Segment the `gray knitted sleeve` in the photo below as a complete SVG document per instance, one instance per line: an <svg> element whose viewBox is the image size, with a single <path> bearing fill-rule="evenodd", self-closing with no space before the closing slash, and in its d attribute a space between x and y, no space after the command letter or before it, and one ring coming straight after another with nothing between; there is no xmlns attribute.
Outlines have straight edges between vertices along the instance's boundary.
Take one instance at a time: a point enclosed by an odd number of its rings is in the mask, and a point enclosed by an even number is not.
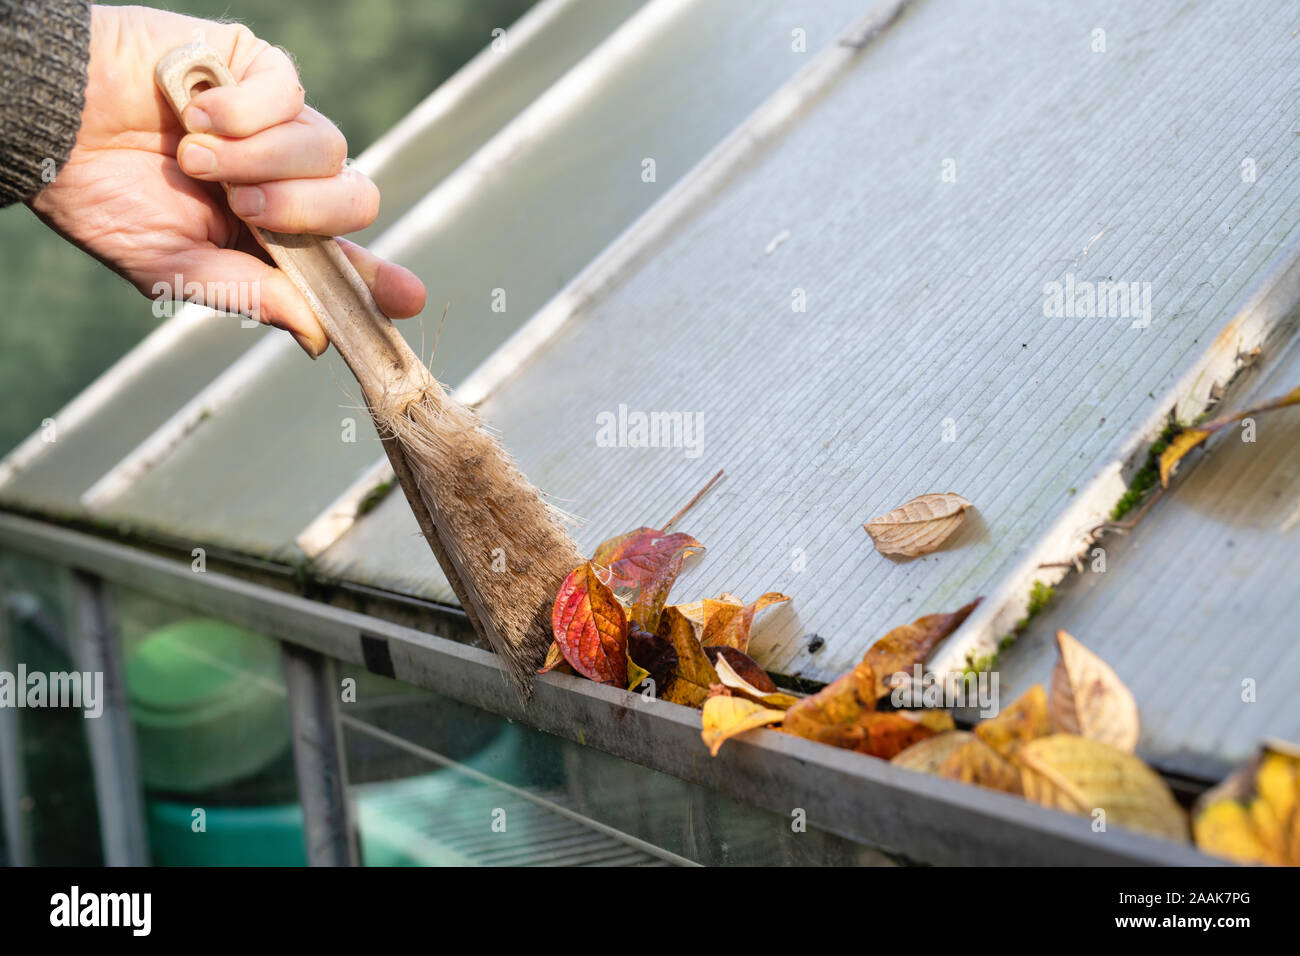
<svg viewBox="0 0 1300 956"><path fill-rule="evenodd" d="M81 122L90 45L90 3L85 0L0 0L0 207L34 196L69 158Z"/></svg>

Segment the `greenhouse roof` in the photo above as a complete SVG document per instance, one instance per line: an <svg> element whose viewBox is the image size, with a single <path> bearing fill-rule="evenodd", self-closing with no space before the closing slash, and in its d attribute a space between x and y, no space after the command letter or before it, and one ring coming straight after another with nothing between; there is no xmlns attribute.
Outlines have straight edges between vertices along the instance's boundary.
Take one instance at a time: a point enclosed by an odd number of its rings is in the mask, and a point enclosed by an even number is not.
<svg viewBox="0 0 1300 956"><path fill-rule="evenodd" d="M481 61L360 159L399 206L374 245L419 272L439 306L403 328L440 377L481 408L529 477L582 522L574 532L586 552L608 536L666 519L720 468L727 475L681 525L710 549L683 573L675 595L783 591L795 599L764 617L752 650L776 674L824 682L848 670L883 632L924 614L985 600L931 662L955 670L992 650L1024 614L1033 582L1056 583L1107 517L1170 414L1194 419L1260 347L1259 367L1228 390L1230 404L1294 387L1300 372L1291 324L1300 298L1300 209L1294 201L1300 146L1286 108L1300 75L1288 10L1260 7L1248 21L1230 2L1048 5L1026 1L819 2L794 17L776 0L656 0L643 6L551 1L521 24L510 56ZM402 497L368 498L389 474L340 361L306 362L289 339L189 309L167 323L63 413L56 444L27 443L0 466L0 502L27 513L99 526L123 537L219 547L394 597L453 602ZM1075 574L1005 658L1005 680L1017 689L1048 674L1057 626L1106 656L1135 691L1147 723L1141 753L1161 769L1209 779L1242 757L1264 733L1296 734L1265 692L1299 670L1285 598L1268 584L1298 545L1289 505L1296 499L1295 412L1279 411L1249 450L1212 446L1128 539L1113 545L1106 575ZM936 554L904 562L875 553L861 523L920 493L958 491L976 507L960 534ZM602 414L671 413L703 429L676 447L606 447L597 434ZM1133 293L1115 315L1052 315L1047 288L1117 283ZM1250 644L1254 670L1215 670L1218 641ZM1241 714L1239 684L1258 677L1262 706ZM557 26L590 7L604 10L584 31ZM1214 687L1185 693L1210 671Z"/></svg>

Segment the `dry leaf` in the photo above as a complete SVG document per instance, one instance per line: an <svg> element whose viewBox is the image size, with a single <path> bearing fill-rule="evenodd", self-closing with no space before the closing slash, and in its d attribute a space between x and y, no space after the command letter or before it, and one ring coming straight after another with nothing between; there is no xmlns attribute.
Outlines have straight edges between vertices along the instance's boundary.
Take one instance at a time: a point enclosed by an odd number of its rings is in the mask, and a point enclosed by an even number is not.
<svg viewBox="0 0 1300 956"><path fill-rule="evenodd" d="M667 607L661 616L657 636L670 643L676 655L676 665L669 680L661 687L659 696L664 700L699 708L707 698L710 686L719 683L718 675L695 635L691 622L674 607Z"/></svg>
<svg viewBox="0 0 1300 956"><path fill-rule="evenodd" d="M970 739L961 747L953 752L938 770L939 776L1012 794L1021 795L1020 771L1017 767L977 736L971 735Z"/></svg>
<svg viewBox="0 0 1300 956"><path fill-rule="evenodd" d="M784 710L796 703L799 698L789 694L782 693L773 686L772 690L764 690L746 680L730 664L728 655L720 654L713 661L720 682L729 689L741 692L751 699L771 707Z"/></svg>
<svg viewBox="0 0 1300 956"><path fill-rule="evenodd" d="M601 581L592 563L588 562L569 574L561 586L554 605L552 619L554 637L566 660L580 673L594 681L627 687L627 622L625 612L609 587Z"/></svg>
<svg viewBox="0 0 1300 956"><path fill-rule="evenodd" d="M1057 638L1060 655L1054 670L1049 710L1052 726L1056 731L1074 734L1105 742L1123 750L1134 752L1139 736L1139 718L1137 706L1132 694L1108 665L1065 631L1058 629Z"/></svg>
<svg viewBox="0 0 1300 956"><path fill-rule="evenodd" d="M542 666L538 669L537 673L542 674L546 673L561 665L565 665L572 672L572 668L568 666L558 643L553 640Z"/></svg>
<svg viewBox="0 0 1300 956"><path fill-rule="evenodd" d="M1162 485L1166 486L1178 462L1189 452L1203 443L1209 436L1227 426L1269 410L1300 404L1300 386L1288 393L1238 413L1222 416L1211 421L1185 430L1174 437L1162 453L1159 464Z"/></svg>
<svg viewBox="0 0 1300 956"><path fill-rule="evenodd" d="M912 499L901 506L866 523L864 527L873 540L876 548L880 553L914 557L931 553L955 532L964 519L966 509L971 506L971 502L959 495L950 492L941 494L925 494Z"/></svg>
<svg viewBox="0 0 1300 956"><path fill-rule="evenodd" d="M780 722L784 716L784 711L775 710L741 697L719 695L710 697L704 702L702 721L702 736L712 755L716 756L722 744L728 739L748 730Z"/></svg>
<svg viewBox="0 0 1300 956"><path fill-rule="evenodd" d="M1281 742L1267 744L1253 759L1232 773L1225 781L1202 796L1193 812L1195 840L1200 850L1240 862L1274 865L1300 866L1300 749Z"/></svg>
<svg viewBox="0 0 1300 956"><path fill-rule="evenodd" d="M1018 747L1030 741L1046 736L1051 733L1046 695L1041 684L1035 684L1009 707L1002 709L996 717L981 722L974 727L974 734L1002 757L1010 757Z"/></svg>
<svg viewBox="0 0 1300 956"><path fill-rule="evenodd" d="M869 664L860 663L848 674L842 676L814 695L799 700L788 709L782 729L791 734L829 745L888 759L920 741L953 728L951 716L943 711L904 711L875 713L875 677Z"/></svg>
<svg viewBox="0 0 1300 956"><path fill-rule="evenodd" d="M1188 824L1186 815L1163 780L1137 757L1103 742L1068 734L1056 734L1027 742L1015 749L1012 759L1021 769L1021 785L1027 800L1090 817L1099 809L1104 811L1106 824L1120 826L1183 842L1188 841Z"/></svg>
<svg viewBox="0 0 1300 956"><path fill-rule="evenodd" d="M771 605L790 601L789 596L776 592L767 592L748 605L741 606L727 602L713 602L716 606L709 613L700 638L702 644L709 646L727 646L745 652L748 648L752 623L757 612Z"/></svg>
<svg viewBox="0 0 1300 956"><path fill-rule="evenodd" d="M603 542L597 549L591 561L608 570L607 584L613 588L625 587L634 590L629 615L632 622L650 631L655 629L668 594L688 555L705 549L696 539L685 533L666 533L655 529L643 527Z"/></svg>
<svg viewBox="0 0 1300 956"><path fill-rule="evenodd" d="M876 677L876 694L878 698L889 696L893 687L892 680L899 672L909 676L914 665L923 662L936 645L959 627L979 603L979 598L955 612L926 615L909 624L896 627L881 638L869 649L863 660L871 666Z"/></svg>
<svg viewBox="0 0 1300 956"><path fill-rule="evenodd" d="M959 750L969 741L975 739L970 732L953 730L922 740L893 757L891 762L896 765L920 772L938 774L950 756Z"/></svg>

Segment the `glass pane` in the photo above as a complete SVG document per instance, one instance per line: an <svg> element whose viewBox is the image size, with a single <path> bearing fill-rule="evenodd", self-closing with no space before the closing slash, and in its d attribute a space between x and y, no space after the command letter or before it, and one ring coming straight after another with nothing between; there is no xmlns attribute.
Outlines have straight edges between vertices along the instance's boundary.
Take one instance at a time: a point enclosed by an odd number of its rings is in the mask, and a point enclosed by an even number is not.
<svg viewBox="0 0 1300 956"><path fill-rule="evenodd" d="M436 695L339 664L342 676L356 679L355 701L345 696L343 711L350 788L361 836L363 862L367 865L679 865L691 862L712 865L877 865L891 862L882 854L810 827L796 833L793 818L759 809L678 779L544 733Z"/></svg>
<svg viewBox="0 0 1300 956"><path fill-rule="evenodd" d="M291 744L291 732L278 641L127 589L112 589L122 643L130 714L136 740L152 860L157 865L303 865L306 861Z"/></svg>
<svg viewBox="0 0 1300 956"><path fill-rule="evenodd" d="M8 722L5 730L16 743L21 766L17 767L23 787L17 824L25 832L33 863L40 865L102 865L102 852L97 808L86 728L87 719L79 707L48 706L50 698L31 696L41 682L48 688L51 675L67 675L76 671L70 573L64 568L16 553L0 553L0 592L4 597L9 649L0 665L14 692L24 696L24 706L0 708L0 719Z"/></svg>

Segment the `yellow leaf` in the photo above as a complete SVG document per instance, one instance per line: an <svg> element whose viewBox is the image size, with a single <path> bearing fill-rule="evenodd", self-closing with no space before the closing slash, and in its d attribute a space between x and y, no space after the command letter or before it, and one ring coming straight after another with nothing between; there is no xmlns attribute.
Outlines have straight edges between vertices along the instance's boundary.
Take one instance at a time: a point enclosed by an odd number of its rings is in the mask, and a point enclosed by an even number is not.
<svg viewBox="0 0 1300 956"><path fill-rule="evenodd" d="M1035 684L1009 707L1002 709L996 717L981 722L973 728L976 736L1003 757L1008 757L1017 746L1047 735L1051 732L1045 693L1041 684Z"/></svg>
<svg viewBox="0 0 1300 956"><path fill-rule="evenodd" d="M702 706L708 695L709 687L719 682L717 673L696 637L692 624L676 606L667 606L661 615L657 634L670 640L678 660L669 683L661 690L660 695L664 700L697 708Z"/></svg>
<svg viewBox="0 0 1300 956"><path fill-rule="evenodd" d="M1237 413L1226 415L1193 428L1188 428L1174 437L1161 455L1159 466L1162 485L1167 486L1169 478L1178 462L1189 452L1200 445L1212 434L1226 426L1269 410L1300 404L1300 386L1283 395Z"/></svg>
<svg viewBox="0 0 1300 956"><path fill-rule="evenodd" d="M1057 630L1059 657L1053 673L1050 703L1050 716L1053 729L1106 742L1122 750L1134 752L1139 736L1139 714L1133 695L1108 665L1064 630Z"/></svg>
<svg viewBox="0 0 1300 956"><path fill-rule="evenodd" d="M1192 814L1197 845L1207 852L1241 862L1300 866L1300 750L1279 740L1266 745L1253 758L1200 798Z"/></svg>
<svg viewBox="0 0 1300 956"><path fill-rule="evenodd" d="M939 768L938 774L943 777L1000 791L1015 794L1022 794L1019 769L977 736L971 735L962 747L956 749Z"/></svg>
<svg viewBox="0 0 1300 956"><path fill-rule="evenodd" d="M962 748L969 741L975 739L970 732L953 730L918 742L902 751L890 760L893 764L924 773L937 774L951 755Z"/></svg>
<svg viewBox="0 0 1300 956"><path fill-rule="evenodd" d="M956 493L926 494L916 497L887 513L871 520L863 526L871 537L876 548L880 553L914 557L931 553L943 544L959 527L971 502Z"/></svg>
<svg viewBox="0 0 1300 956"><path fill-rule="evenodd" d="M628 659L628 690L635 690L646 678L650 676L649 672L636 663L629 654Z"/></svg>
<svg viewBox="0 0 1300 956"><path fill-rule="evenodd" d="M1057 734L1025 742L1015 750L1011 759L1020 767L1022 788L1027 799L1043 805L1091 817L1097 809L1104 811L1106 826L1116 825L1182 842L1188 840L1188 822L1185 814L1162 779L1137 757L1103 742L1068 734Z"/></svg>
<svg viewBox="0 0 1300 956"><path fill-rule="evenodd" d="M771 709L744 698L720 695L711 697L704 701L702 723L702 738L714 757L725 741L745 731L780 722L784 717L784 711Z"/></svg>
<svg viewBox="0 0 1300 956"><path fill-rule="evenodd" d="M750 698L770 706L784 710L796 703L799 698L789 694L765 692L755 687L738 674L724 656L720 654L716 659L715 668L720 682L725 686L742 692Z"/></svg>

